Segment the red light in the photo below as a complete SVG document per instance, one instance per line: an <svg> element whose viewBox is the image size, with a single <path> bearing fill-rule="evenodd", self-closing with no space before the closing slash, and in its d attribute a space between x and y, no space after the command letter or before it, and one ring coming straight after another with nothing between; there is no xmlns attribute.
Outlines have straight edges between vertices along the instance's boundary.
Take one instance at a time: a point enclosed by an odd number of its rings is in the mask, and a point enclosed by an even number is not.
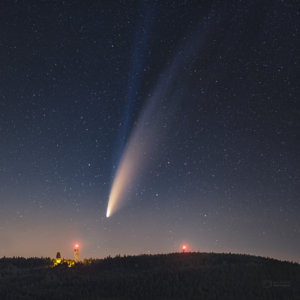
<svg viewBox="0 0 300 300"><path fill-rule="evenodd" d="M76 248L78 248L78 245L76 245Z"/></svg>
<svg viewBox="0 0 300 300"><path fill-rule="evenodd" d="M186 249L186 246L183 246L183 249Z"/></svg>

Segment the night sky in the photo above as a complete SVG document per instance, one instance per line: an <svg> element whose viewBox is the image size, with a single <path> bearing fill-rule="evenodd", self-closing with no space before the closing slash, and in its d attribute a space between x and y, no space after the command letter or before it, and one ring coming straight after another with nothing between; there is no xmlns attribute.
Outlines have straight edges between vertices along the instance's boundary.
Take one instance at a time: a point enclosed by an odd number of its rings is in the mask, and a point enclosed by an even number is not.
<svg viewBox="0 0 300 300"><path fill-rule="evenodd" d="M300 102L299 97L300 75L300 7L298 1L237 1L231 5L221 1L125 1L47 1L5 1L1 4L0 65L0 256L54 257L59 250L63 258L73 258L74 243L79 243L79 259L112 256L179 252L184 243L192 251L226 253L242 253L300 262L300 142ZM126 156L126 149L130 149L133 164L125 169L125 182L116 211L107 219L106 212L110 193L121 162Z"/></svg>

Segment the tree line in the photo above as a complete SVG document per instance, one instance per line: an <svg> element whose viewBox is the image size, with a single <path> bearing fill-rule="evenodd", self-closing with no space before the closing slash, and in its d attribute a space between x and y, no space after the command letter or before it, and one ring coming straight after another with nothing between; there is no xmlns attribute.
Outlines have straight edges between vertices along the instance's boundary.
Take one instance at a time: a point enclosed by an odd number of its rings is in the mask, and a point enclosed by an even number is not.
<svg viewBox="0 0 300 300"><path fill-rule="evenodd" d="M63 264L53 267L53 258L0 258L0 299L48 299L153 299L231 299L283 299L300 300L300 266L296 263L246 255L232 254L198 253L174 253L170 254L126 256L107 257L103 259L86 259L69 269L67 264ZM274 283L285 282L287 286L275 287Z"/></svg>

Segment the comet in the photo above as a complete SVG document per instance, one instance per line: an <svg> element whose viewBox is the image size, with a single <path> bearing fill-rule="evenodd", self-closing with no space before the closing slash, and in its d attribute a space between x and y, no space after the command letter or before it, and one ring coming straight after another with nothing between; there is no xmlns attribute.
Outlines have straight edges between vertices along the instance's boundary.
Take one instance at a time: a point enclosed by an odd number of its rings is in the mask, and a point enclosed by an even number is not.
<svg viewBox="0 0 300 300"><path fill-rule="evenodd" d="M109 217L120 207L120 201L125 198L129 190L130 186L134 185L135 179L136 181L140 169L144 166L145 168L147 161L147 155L150 151L151 147L150 143L153 138L151 138L152 134L145 139L142 134L147 132L147 126L139 125L144 123L145 124L143 119L147 119L149 115L149 108L147 108L146 113L142 118L140 123L136 125L135 129L126 148L122 157L115 176L111 190L108 203L106 216Z"/></svg>
<svg viewBox="0 0 300 300"><path fill-rule="evenodd" d="M121 203L127 196L131 187L135 185L136 180L142 175L142 170L146 168L151 162L158 152L159 145L163 144L163 139L168 133L171 127L172 121L176 116L175 112L177 107L178 97L177 89L175 87L176 83L171 69L164 79L169 79L167 85L161 81L152 96L150 95L146 102L146 106L143 108L142 113L135 124L131 135L121 158L112 186L109 198L106 215L107 218L120 208Z"/></svg>
<svg viewBox="0 0 300 300"><path fill-rule="evenodd" d="M195 97L194 92L189 91L188 79L191 73L186 66L192 63L196 53L199 49L200 40L197 35L191 38L189 42L180 49L174 57L172 62L159 77L160 78L152 92L145 100L146 104L143 109L134 126L127 144L126 144L117 169L111 189L108 202L106 216L108 218L120 208L123 201L127 198L131 188L142 174L144 169L150 164L161 151L160 147L165 143L165 138L170 136L170 129L173 132L180 129L181 122L177 121L186 119L186 112L178 106L183 103L186 97Z"/></svg>
<svg viewBox="0 0 300 300"><path fill-rule="evenodd" d="M161 118L159 113L160 109L160 104L155 97L150 99L143 113L136 124L134 129L120 162L112 185L107 208L106 217L110 217L120 206L122 199L126 198L131 186L134 186L137 179L141 174L141 170L147 166L151 162L151 158L156 155L154 154L155 137L158 136L158 129L164 128L161 124Z"/></svg>

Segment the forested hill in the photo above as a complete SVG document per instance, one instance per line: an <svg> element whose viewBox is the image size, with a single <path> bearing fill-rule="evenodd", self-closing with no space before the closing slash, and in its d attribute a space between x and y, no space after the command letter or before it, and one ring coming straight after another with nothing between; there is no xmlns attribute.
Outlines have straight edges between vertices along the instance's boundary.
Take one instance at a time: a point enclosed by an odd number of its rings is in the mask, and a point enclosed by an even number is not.
<svg viewBox="0 0 300 300"><path fill-rule="evenodd" d="M296 263L284 262L272 259L246 255L205 253L172 253L174 254L129 256L100 259L87 259L71 268L64 264L51 268L53 260L49 258L4 258L0 259L0 299L100 299L220 299L224 300L241 299L283 299L300 300L300 265Z"/></svg>

